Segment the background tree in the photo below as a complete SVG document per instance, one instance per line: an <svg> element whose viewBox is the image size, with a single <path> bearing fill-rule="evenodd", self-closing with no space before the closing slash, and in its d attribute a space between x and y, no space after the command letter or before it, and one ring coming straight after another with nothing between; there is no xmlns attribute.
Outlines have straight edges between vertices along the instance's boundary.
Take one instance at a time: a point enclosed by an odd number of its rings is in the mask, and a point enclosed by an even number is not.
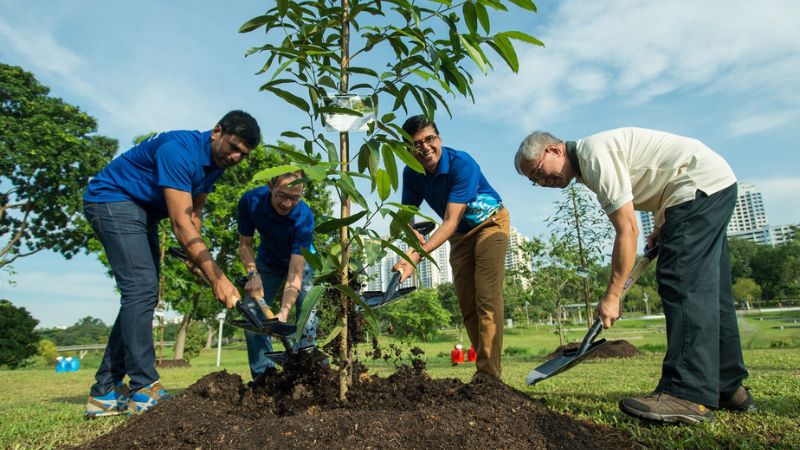
<svg viewBox="0 0 800 450"><path fill-rule="evenodd" d="M37 345L40 339L33 331L38 323L24 307L16 307L8 300L0 299L0 365L6 365L11 369L15 369L23 365L27 359L37 353Z"/></svg>
<svg viewBox="0 0 800 450"><path fill-rule="evenodd" d="M442 324L450 323L451 315L440 303L436 289L420 289L410 294L402 300L378 310L381 317L389 321L394 325L395 333L398 337L411 337L427 341L433 338L439 331Z"/></svg>
<svg viewBox="0 0 800 450"><path fill-rule="evenodd" d="M552 248L563 250L550 255L559 259L560 266L574 271L580 278L586 315L587 327L591 326L593 319L593 311L592 302L600 299L592 292L597 290L597 286L592 285L592 273L597 271L606 255L612 234L612 230L608 217L599 207L592 193L581 184L573 183L562 191L566 199L556 204L556 211L546 221L562 244Z"/></svg>
<svg viewBox="0 0 800 450"><path fill-rule="evenodd" d="M733 285L733 291L734 299L742 303L739 307L743 306L747 309L752 309L751 303L761 298L761 287L751 278L739 278Z"/></svg>
<svg viewBox="0 0 800 450"><path fill-rule="evenodd" d="M92 344L103 343L107 342L108 335L111 327L107 325L100 319L89 316L86 316L65 329L52 328L37 330L36 333L43 339L47 339L51 340L57 345L62 346Z"/></svg>
<svg viewBox="0 0 800 450"><path fill-rule="evenodd" d="M49 89L38 82L33 75L21 68L0 63L0 269L18 259L46 249L52 250L70 258L85 246L88 238L82 213L82 194L90 178L106 165L116 152L118 144L115 140L95 134L98 126L94 118L60 99L49 96Z"/></svg>
<svg viewBox="0 0 800 450"><path fill-rule="evenodd" d="M446 283L443 283L437 286L437 296L443 308L449 312L451 319L447 325L454 326L460 330L463 325L463 319L455 290L454 284L451 281Z"/></svg>
<svg viewBox="0 0 800 450"><path fill-rule="evenodd" d="M46 363L51 365L57 363L57 348L54 342L48 339L41 339L37 346L37 352L38 356L42 358Z"/></svg>
<svg viewBox="0 0 800 450"><path fill-rule="evenodd" d="M491 48L515 73L520 66L511 39L542 45L538 40L520 31L489 32L496 15L490 19L489 8L497 14L508 11L506 4L511 3L527 11L536 11L531 0L483 0L456 2L441 0L419 4L405 0L359 1L308 0L297 2L279 0L266 13L250 20L241 27L242 32L264 29L267 43L250 51L265 53L266 61L261 71L269 80L260 88L277 96L302 111L308 118L307 125L283 133L285 137L301 139L303 152L292 153L295 163L304 168L311 179L322 181L335 189L340 205L339 218L320 222L317 227L319 232L338 230L339 242L313 263L340 296L339 329L339 376L340 398L345 399L348 384L352 382L347 314L352 301L359 301L349 282L351 255L368 254L365 243L379 241L383 250L389 248L405 258L405 254L391 244L398 236L419 252L420 246L407 223L418 210L386 202L392 191L398 188L398 158L414 170L421 172L423 168L412 156L401 128L394 122L400 109L408 113L407 103L413 102L426 115L432 118L440 105L450 113L444 95L472 97L470 69L474 66L485 73L493 64L484 51ZM349 132L339 132L338 146L319 131L321 116L329 112L362 117L362 112L326 102L329 93L341 95L359 93L376 109L379 105L386 113L377 116L357 150L351 154ZM392 218L389 237L384 237L369 227L377 213ZM369 180L370 192L377 192L380 201L371 206L354 183L355 177ZM351 215L351 199L362 210ZM351 164L357 164L358 171L351 171Z"/></svg>

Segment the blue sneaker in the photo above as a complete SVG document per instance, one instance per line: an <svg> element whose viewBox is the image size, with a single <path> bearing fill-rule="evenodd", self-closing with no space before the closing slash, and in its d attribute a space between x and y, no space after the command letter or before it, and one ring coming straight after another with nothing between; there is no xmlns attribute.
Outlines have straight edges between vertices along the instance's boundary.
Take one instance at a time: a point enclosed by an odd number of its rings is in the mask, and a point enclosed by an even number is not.
<svg viewBox="0 0 800 450"><path fill-rule="evenodd" d="M134 392L133 391L130 397L128 409L130 413L139 413L147 411L157 404L164 400L171 398L171 396L163 387L158 380Z"/></svg>
<svg viewBox="0 0 800 450"><path fill-rule="evenodd" d="M93 419L97 417L116 415L126 412L128 408L129 396L128 387L120 381L115 384L114 389L102 396L89 396L86 407L85 414L86 418Z"/></svg>

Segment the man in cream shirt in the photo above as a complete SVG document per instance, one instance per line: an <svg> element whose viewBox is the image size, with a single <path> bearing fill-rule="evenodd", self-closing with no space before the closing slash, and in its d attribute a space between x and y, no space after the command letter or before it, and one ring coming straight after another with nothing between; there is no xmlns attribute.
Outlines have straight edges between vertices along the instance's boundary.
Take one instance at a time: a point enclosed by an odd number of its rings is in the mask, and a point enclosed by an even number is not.
<svg viewBox="0 0 800 450"><path fill-rule="evenodd" d="M606 291L595 312L607 329L620 317L620 293L635 262L638 232L635 210L652 211L655 216L655 229L647 239L648 246L659 244L657 268L658 289L666 315L668 348L662 367L662 375L654 394L623 399L618 403L622 411L638 418L668 422L696 423L711 420L714 408L751 412L755 410L755 404L746 387L741 384L748 374L743 361L733 299L726 229L737 200L736 176L724 159L698 140L658 131L638 128L620 128L599 133L577 141L563 141L546 132L535 131L523 141L515 156L515 169L535 185L563 189L574 179L592 190L612 223L615 233L611 260L612 274Z"/></svg>

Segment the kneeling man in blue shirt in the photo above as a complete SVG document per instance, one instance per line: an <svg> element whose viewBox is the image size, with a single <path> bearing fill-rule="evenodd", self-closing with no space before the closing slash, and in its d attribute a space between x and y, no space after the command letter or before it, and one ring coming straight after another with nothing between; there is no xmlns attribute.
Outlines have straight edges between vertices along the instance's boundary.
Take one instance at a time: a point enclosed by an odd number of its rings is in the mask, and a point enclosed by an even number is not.
<svg viewBox="0 0 800 450"><path fill-rule="evenodd" d="M304 187L302 170L272 178L267 185L245 192L238 205L238 229L240 237L239 253L241 261L248 272L249 281L245 286L247 306L263 319L263 313L254 300L264 299L270 307L281 285L284 289L280 295L280 309L276 316L279 321L286 322L292 306L296 305L296 318L300 315L303 299L311 286L313 272L301 252L304 247L314 254L313 237L315 222L311 208L302 199ZM272 351L271 338L246 331L247 350L251 374L255 380L268 368L275 365L265 354ZM316 334L316 318L313 311L302 333L299 347L313 345ZM255 230L260 234L257 257L253 250Z"/></svg>

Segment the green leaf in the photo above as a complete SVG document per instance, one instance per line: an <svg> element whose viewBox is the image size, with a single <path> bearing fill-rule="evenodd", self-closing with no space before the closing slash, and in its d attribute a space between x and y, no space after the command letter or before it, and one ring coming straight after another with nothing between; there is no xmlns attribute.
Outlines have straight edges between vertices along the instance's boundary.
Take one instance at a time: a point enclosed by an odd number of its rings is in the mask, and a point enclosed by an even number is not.
<svg viewBox="0 0 800 450"><path fill-rule="evenodd" d="M312 158L305 154L285 147L277 146L267 144L266 148L274 150L280 153L288 155L291 158L299 162L307 164L315 164L319 162L317 159ZM304 144L311 144L311 141L306 140Z"/></svg>
<svg viewBox="0 0 800 450"><path fill-rule="evenodd" d="M508 0L512 3L524 9L535 12L537 11L537 7L536 6L532 0Z"/></svg>
<svg viewBox="0 0 800 450"><path fill-rule="evenodd" d="M344 329L344 325L341 322L341 320L339 320L336 325L326 337L324 341L320 342L317 346L320 348L324 348L332 341L341 334Z"/></svg>
<svg viewBox="0 0 800 450"><path fill-rule="evenodd" d="M295 165L282 165L260 171L254 175L253 180L254 181L268 180L280 175L300 170L300 167Z"/></svg>
<svg viewBox="0 0 800 450"><path fill-rule="evenodd" d="M293 94L287 91L271 86L262 87L263 90L266 90L271 92L283 99L289 103L297 107L305 112L309 112L310 108L309 104L305 100L300 97Z"/></svg>
<svg viewBox="0 0 800 450"><path fill-rule="evenodd" d="M462 11L468 29L471 34L475 34L477 30L477 19L476 15L475 6L471 1L467 1L463 4Z"/></svg>
<svg viewBox="0 0 800 450"><path fill-rule="evenodd" d="M239 30L240 33L246 33L252 31L261 27L270 22L273 18L273 16L267 15L261 15L249 20L242 25Z"/></svg>
<svg viewBox="0 0 800 450"><path fill-rule="evenodd" d="M391 182L388 175L384 169L378 169L375 178L379 197L381 201L385 201L389 196L391 192Z"/></svg>
<svg viewBox="0 0 800 450"><path fill-rule="evenodd" d="M285 131L281 133L281 136L291 138L306 139L304 138L306 137L301 134L291 131Z"/></svg>
<svg viewBox="0 0 800 450"><path fill-rule="evenodd" d="M413 170L419 173L425 173L425 170L421 163L412 155L408 147L405 146L401 147L393 148L396 155L409 167Z"/></svg>
<svg viewBox="0 0 800 450"><path fill-rule="evenodd" d="M484 74L487 74L486 64L482 56L466 39L463 35L459 35L459 39L466 50L470 57Z"/></svg>
<svg viewBox="0 0 800 450"><path fill-rule="evenodd" d="M515 50L509 39L505 36L501 35L496 35L493 40L488 42L488 45L494 49L503 59L514 73L517 73L519 69L519 64L517 55Z"/></svg>
<svg viewBox="0 0 800 450"><path fill-rule="evenodd" d="M305 328L312 311L320 301L325 290L325 287L320 285L316 285L309 290L302 302L302 309L299 316L296 321L297 329L294 338L299 341Z"/></svg>
<svg viewBox="0 0 800 450"><path fill-rule="evenodd" d="M315 228L315 232L321 234L325 234L330 233L339 229L345 226L348 226L356 222L366 215L367 211L365 210L357 213L349 217L329 220L318 224Z"/></svg>
<svg viewBox="0 0 800 450"><path fill-rule="evenodd" d="M330 164L324 163L315 165L306 167L305 166L304 171L307 177L314 181L319 181L323 179L327 176L327 172Z"/></svg>
<svg viewBox="0 0 800 450"><path fill-rule="evenodd" d="M308 248L301 248L301 252L304 257L306 261L315 271L319 271L323 269L323 264L321 259L318 254L310 252Z"/></svg>
<svg viewBox="0 0 800 450"><path fill-rule="evenodd" d="M509 38L518 40L532 44L540 46L544 46L544 44L538 39L523 32L517 31L507 31L505 32L498 33L498 35L502 35Z"/></svg>
<svg viewBox="0 0 800 450"><path fill-rule="evenodd" d="M483 29L484 29L485 33L490 33L490 22L487 10L483 3L478 2L475 6L476 8L476 13Z"/></svg>
<svg viewBox="0 0 800 450"><path fill-rule="evenodd" d="M397 189L399 181L398 172L395 157L390 144L384 144L381 148L383 163L384 161L384 166L389 177L391 184L394 189Z"/></svg>

